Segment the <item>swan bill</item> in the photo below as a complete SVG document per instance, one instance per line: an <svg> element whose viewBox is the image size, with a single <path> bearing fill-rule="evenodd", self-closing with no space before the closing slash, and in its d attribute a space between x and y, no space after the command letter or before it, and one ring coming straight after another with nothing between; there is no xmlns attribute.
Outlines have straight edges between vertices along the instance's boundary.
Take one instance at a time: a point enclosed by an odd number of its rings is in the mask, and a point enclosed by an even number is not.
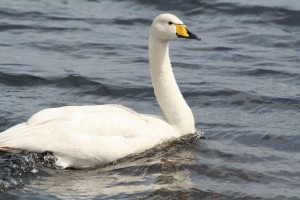
<svg viewBox="0 0 300 200"><path fill-rule="evenodd" d="M200 40L202 39L195 34L191 32L187 29L186 25L181 24L177 24L175 25L176 27L176 34L179 38L183 38L194 39Z"/></svg>

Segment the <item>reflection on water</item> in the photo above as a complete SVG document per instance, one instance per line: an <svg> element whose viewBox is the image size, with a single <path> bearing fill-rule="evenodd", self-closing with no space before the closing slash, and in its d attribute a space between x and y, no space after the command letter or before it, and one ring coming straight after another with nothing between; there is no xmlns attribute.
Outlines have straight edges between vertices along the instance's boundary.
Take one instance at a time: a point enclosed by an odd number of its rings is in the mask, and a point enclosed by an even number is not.
<svg viewBox="0 0 300 200"><path fill-rule="evenodd" d="M94 197L121 198L127 196L135 196L139 198L160 196L162 195L159 191L164 191L165 195L172 196L172 192L181 191L187 195L193 186L190 176L189 166L195 165L195 157L189 149L200 137L200 135L194 135L175 140L171 143L165 143L141 154L130 156L99 168L79 170L73 169L64 170L55 169L53 165L54 162L48 154L43 156L34 154L23 153L20 155L24 158L27 168L20 163L14 165L19 167L18 172L25 177L27 173L35 174L35 178L31 180L29 185L25 185L22 190L26 193L30 192L34 192L34 197L39 198L52 196L58 198L69 199L80 198L84 199L92 196Z"/></svg>
<svg viewBox="0 0 300 200"><path fill-rule="evenodd" d="M192 160L190 152L186 151L176 155L179 157L175 159L163 159L159 160L159 157L154 156L151 160L142 159L134 162L135 163L127 162L108 166L100 169L88 170L78 170L75 172L71 170L59 171L59 173L54 176L45 177L32 181L30 185L23 189L37 191L38 189L42 194L55 195L56 197L63 198L62 194L68 196L70 199L78 197L99 196L106 196L112 198L119 198L125 195L141 195L146 192L157 191L166 188L170 191L188 190L193 187L189 174L188 167L182 167L177 164L184 162L188 165Z"/></svg>

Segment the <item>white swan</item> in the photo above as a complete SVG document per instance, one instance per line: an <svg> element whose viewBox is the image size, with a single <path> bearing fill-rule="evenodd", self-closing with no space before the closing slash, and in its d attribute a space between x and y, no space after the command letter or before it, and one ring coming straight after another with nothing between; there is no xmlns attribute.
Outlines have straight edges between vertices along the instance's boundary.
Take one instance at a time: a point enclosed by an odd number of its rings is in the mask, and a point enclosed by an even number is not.
<svg viewBox="0 0 300 200"><path fill-rule="evenodd" d="M40 153L47 151L53 152L57 159L56 164L64 168L71 167L79 168L92 167L110 162L130 154L144 151L167 139L181 136L186 134L195 133L195 121L191 110L185 101L180 91L173 74L170 62L168 44L170 39L181 38L200 39L188 30L181 20L171 14L161 14L155 18L150 29L149 46L149 58L152 82L157 100L165 116L163 117L140 114L128 108L118 105L73 106L45 109L32 116L27 122L19 124L5 131L0 133L0 151L19 152L23 150Z"/></svg>

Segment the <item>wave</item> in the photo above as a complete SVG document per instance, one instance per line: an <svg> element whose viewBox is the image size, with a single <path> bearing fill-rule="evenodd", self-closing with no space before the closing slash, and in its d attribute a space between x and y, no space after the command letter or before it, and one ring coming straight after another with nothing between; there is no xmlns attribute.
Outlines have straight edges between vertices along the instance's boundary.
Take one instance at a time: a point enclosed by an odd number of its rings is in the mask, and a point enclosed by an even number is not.
<svg viewBox="0 0 300 200"><path fill-rule="evenodd" d="M25 25L19 24L5 23L1 23L0 26L0 32L12 30L35 30L47 32L57 32L74 31L78 30L85 31L89 31L89 29L85 28L81 28L63 27L48 26L32 25Z"/></svg>
<svg viewBox="0 0 300 200"><path fill-rule="evenodd" d="M255 76L270 76L274 77L274 76L282 78L290 77L293 78L297 78L297 76L300 80L300 74L294 73L290 73L288 72L275 70L267 69L258 68L258 69L251 70L245 71L237 72L238 75Z"/></svg>
<svg viewBox="0 0 300 200"><path fill-rule="evenodd" d="M278 151L291 152L299 152L300 150L300 145L299 147L300 140L300 136L294 135L286 135L288 134L282 135L278 135L280 136L266 134L266 135L251 133L253 134L242 134L235 137L234 140L239 142L239 143L244 145L258 148L259 147L264 148L268 148L273 149Z"/></svg>
<svg viewBox="0 0 300 200"><path fill-rule="evenodd" d="M56 170L55 174L66 170L60 170L55 164L56 159L51 152L45 152L41 154L26 152L25 151L17 154L6 153L0 152L0 163L1 167L0 176L0 193L15 188L22 188L26 184L28 184L28 179L33 180L39 177L44 177L53 176L47 171ZM138 164L147 161L149 157L154 156L159 157L167 153L176 152L180 148L187 148L191 143L195 143L196 140L201 139L201 136L197 134L193 134L169 141L160 144L151 149L141 153L131 155L98 168L94 169L103 173L103 171L113 174L116 174L126 176L139 176L147 174L162 173L163 163L152 164L148 165ZM136 169L133 173L132 168ZM161 151L162 149L166 149L166 151ZM85 170L79 170L80 173ZM69 170L71 174L73 170ZM136 163L133 166L132 163Z"/></svg>
<svg viewBox="0 0 300 200"><path fill-rule="evenodd" d="M69 75L65 77L50 78L46 78L25 74L11 74L0 72L0 84L17 87L39 87L44 86L62 88L74 88L74 92L78 95L82 96L86 95L109 96L117 98L142 99L154 98L153 88L144 86L134 87L133 86L125 88L122 86L114 86L101 83L89 79L79 75ZM190 101L197 99L197 104L205 106L227 106L240 107L248 110L251 109L255 111L258 106L264 105L269 109L292 110L296 110L300 109L300 98L298 97L291 98L283 97L276 97L251 94L246 92L222 88L224 89L206 90L198 90L183 91L183 96ZM269 70L258 69L245 73L248 75L277 75L293 75L288 73ZM203 101L209 97L209 102Z"/></svg>
<svg viewBox="0 0 300 200"><path fill-rule="evenodd" d="M128 87L108 85L94 81L79 75L69 75L65 77L49 78L44 78L36 76L25 74L11 74L0 72L0 83L7 86L20 87L51 87L64 88L68 89L73 88L75 93L80 96L88 95L103 96L111 96L115 98L127 98L142 99L146 99L150 97L154 97L153 87Z"/></svg>
<svg viewBox="0 0 300 200"><path fill-rule="evenodd" d="M287 7L283 4L283 5L276 5L271 4L267 5L247 5L247 3L234 3L236 2L228 3L219 3L214 1L210 2L198 1L188 0L190 1L182 1L171 2L157 1L149 1L148 4L155 6L159 10L163 10L167 9L178 10L183 13L187 16L197 16L206 14L210 15L215 13L229 15L235 15L246 16L244 15L253 16L264 16L260 18L256 18L255 23L260 23L271 22L275 24L283 25L288 26L300 26L300 22L298 19L299 14L300 16L300 11L295 8ZM139 3L139 1L136 2Z"/></svg>
<svg viewBox="0 0 300 200"><path fill-rule="evenodd" d="M187 16L201 15L215 13L228 15L255 16L263 16L263 17L255 19L254 23L262 23L269 22L280 25L291 26L300 26L300 21L298 19L300 12L297 8L288 7L283 4L282 5L270 4L270 6L261 4L262 5L250 5L246 3L224 2L219 2L211 1L213 2L195 1L191 0L187 1L180 0L182 1L167 2L155 0L153 1L135 1L136 4L149 5L153 6L158 10L164 11L167 10L179 11ZM69 15L60 15L56 13L45 13L38 11L21 11L16 9L6 8L0 8L0 17L11 18L15 18L25 20L33 20L64 21L85 21L92 24L111 24L122 25L151 24L151 20L148 18L138 17L140 18L109 19L105 18L101 19L97 18L82 18ZM2 25L2 30L13 29L36 29L50 31L56 31L75 30L71 28L57 27L45 27L21 25L6 25ZM249 18L244 19L250 22Z"/></svg>
<svg viewBox="0 0 300 200"><path fill-rule="evenodd" d="M49 79L27 74L12 74L1 72L0 73L0 84L3 84L9 86L36 86L55 85L60 87L61 86L72 87L89 86L102 85L102 84L89 80L81 76L77 75L69 75L65 77Z"/></svg>
<svg viewBox="0 0 300 200"><path fill-rule="evenodd" d="M224 89L220 90L214 89L216 90L194 91L184 91L183 94L186 98L193 102L197 99L197 104L203 106L220 107L218 106L225 107L238 107L242 108L246 110L256 110L260 106L265 106L271 113L270 109L291 110L300 110L300 97L286 98L288 97L275 97L263 95L257 95L246 92L228 89ZM209 102L204 100L209 97Z"/></svg>
<svg viewBox="0 0 300 200"><path fill-rule="evenodd" d="M110 24L119 25L127 25L125 26L140 25L138 24L146 25L144 24L150 25L152 22L152 20L148 18L141 18L143 17L135 18L96 18L88 17L82 18L65 15L61 15L56 13L45 13L37 11L24 12L13 9L0 8L0 17L7 18L14 18L23 20L36 21L44 21L48 22L55 21L63 21L61 22L73 21L77 22L79 21L83 21L90 24L99 24L104 25L102 24L112 25ZM73 27L71 26L47 26L34 24L30 25L25 25L22 23L0 23L0 32L8 31L13 30L35 30L45 32L55 32L78 31L92 31L88 28L79 28L75 23Z"/></svg>
<svg viewBox="0 0 300 200"><path fill-rule="evenodd" d="M39 154L24 152L17 154L6 153L0 152L0 162L1 166L0 177L0 193L4 191L16 188L20 188L29 182L28 178L37 177L37 173L41 174L46 175L45 170L44 172L43 167L56 168L54 164L55 162L55 157L50 153L46 152L42 154Z"/></svg>

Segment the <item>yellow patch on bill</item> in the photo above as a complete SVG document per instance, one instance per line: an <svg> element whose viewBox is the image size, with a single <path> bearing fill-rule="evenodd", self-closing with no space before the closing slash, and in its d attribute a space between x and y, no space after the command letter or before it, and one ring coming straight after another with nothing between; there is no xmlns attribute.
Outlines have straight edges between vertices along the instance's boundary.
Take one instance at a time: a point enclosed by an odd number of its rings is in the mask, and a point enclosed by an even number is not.
<svg viewBox="0 0 300 200"><path fill-rule="evenodd" d="M176 31L177 35L184 37L189 37L189 34L188 34L186 26L181 24L177 24L175 25L176 27Z"/></svg>

